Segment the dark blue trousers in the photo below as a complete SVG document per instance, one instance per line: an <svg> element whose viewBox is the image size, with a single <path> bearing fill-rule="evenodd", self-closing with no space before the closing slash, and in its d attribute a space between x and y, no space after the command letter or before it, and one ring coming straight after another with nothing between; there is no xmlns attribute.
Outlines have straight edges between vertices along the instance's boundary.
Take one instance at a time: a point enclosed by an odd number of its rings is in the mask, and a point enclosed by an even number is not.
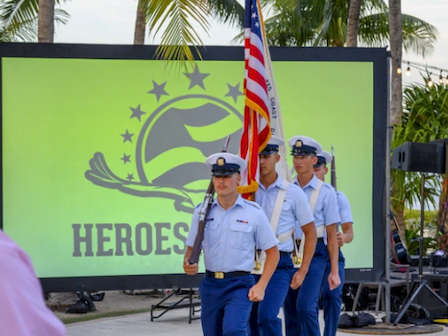
<svg viewBox="0 0 448 336"><path fill-rule="evenodd" d="M219 336L248 335L248 322L252 306L252 302L248 298L249 289L254 285L253 275L248 275L225 279L217 279L204 277L200 285L201 307L201 321L204 336Z"/></svg>
<svg viewBox="0 0 448 336"><path fill-rule="evenodd" d="M282 325L281 320L277 317L290 287L291 277L293 267L292 260L289 253L281 253L279 263L276 270L270 280L266 289L264 300L253 304L250 321L251 336L273 336L282 335ZM259 279L261 275L253 275L256 283Z"/></svg>
<svg viewBox="0 0 448 336"><path fill-rule="evenodd" d="M316 250L309 267L308 272L301 286L298 290L289 289L284 306L286 330L286 336L295 336L299 335L308 336L320 335L320 331L318 317L318 301L328 256L327 246L322 242L318 242L316 246ZM298 269L293 269L294 274Z"/></svg>
<svg viewBox="0 0 448 336"><path fill-rule="evenodd" d="M345 279L345 259L343 256L341 251L339 249L339 275L341 283L338 287L330 291L328 281L326 281L331 270L331 264L329 259L326 265L324 277L322 284L322 300L324 312L325 326L324 332L324 336L335 336L337 331L340 314L341 310L342 298L342 290Z"/></svg>

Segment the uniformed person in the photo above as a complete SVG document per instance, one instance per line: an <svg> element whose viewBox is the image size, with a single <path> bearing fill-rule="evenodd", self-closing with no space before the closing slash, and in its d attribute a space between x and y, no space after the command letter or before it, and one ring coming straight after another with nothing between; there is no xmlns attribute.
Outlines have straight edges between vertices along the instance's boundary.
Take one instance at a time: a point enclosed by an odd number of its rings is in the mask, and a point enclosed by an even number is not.
<svg viewBox="0 0 448 336"><path fill-rule="evenodd" d="M295 136L288 141L292 149L293 163L297 176L294 182L304 191L308 198L313 212L318 239L315 252L305 279L298 291L290 289L285 302L285 319L287 336L305 335L307 336L320 335L318 316L318 301L326 264L328 257L331 261L331 271L327 279L331 291L341 284L338 269L338 249L336 233L336 223L340 222L339 212L337 206L336 194L333 187L317 179L313 171L313 167L317 162L317 155L322 149L319 143L313 139L305 136ZM303 234L299 231L296 235L300 238Z"/></svg>
<svg viewBox="0 0 448 336"><path fill-rule="evenodd" d="M298 287L305 277L313 254L317 238L314 224L314 220L308 200L305 194L299 187L282 179L276 172L276 164L281 158L278 153L279 147L285 143L281 138L272 136L268 144L259 154L260 166L260 183L255 200L261 206L271 223L271 227L275 232L279 241L278 248L280 252L280 261L266 289L264 300L253 305L250 320L251 336L266 335L282 335L282 323L278 317L279 311L283 304L292 280L291 273L294 268L291 256L294 247L293 232L299 224L307 237L306 243L313 250L309 254L309 258L303 262L302 266L296 273L293 281ZM260 276L254 274L255 281L259 280ZM274 207L279 207L276 211Z"/></svg>
<svg viewBox="0 0 448 336"><path fill-rule="evenodd" d="M321 293L324 312L325 327L324 332L324 336L336 336L341 309L342 299L342 289L345 278L345 259L340 249L339 251L339 275L342 283L334 290L330 290L329 286L325 279L330 272L331 268L329 261L328 261L325 269L324 280L322 283ZM337 236L338 246L341 247L346 243L350 243L353 239L353 221L349 202L346 196L338 190L336 191L339 211L341 221L337 226ZM314 165L314 174L323 182L328 171L327 165L331 163L332 159L331 154L323 150L318 156L318 161L316 165ZM339 225L342 229L342 234L339 230Z"/></svg>
<svg viewBox="0 0 448 336"><path fill-rule="evenodd" d="M200 285L201 305L201 319L204 336L229 335L248 335L248 322L253 302L261 301L264 297L266 287L279 261L278 242L270 227L269 222L258 204L243 199L237 192L237 187L240 181L240 169L245 170L246 162L236 155L225 153L217 153L208 157L205 164L211 168L214 186L217 196L212 205L207 220L202 244L206 274ZM190 230L186 243L187 249L184 260L184 272L190 275L198 273L198 264L190 265L188 261L198 229L199 206L194 213ZM253 277L250 273L254 266L255 246L266 251L266 263L263 273L256 285Z"/></svg>

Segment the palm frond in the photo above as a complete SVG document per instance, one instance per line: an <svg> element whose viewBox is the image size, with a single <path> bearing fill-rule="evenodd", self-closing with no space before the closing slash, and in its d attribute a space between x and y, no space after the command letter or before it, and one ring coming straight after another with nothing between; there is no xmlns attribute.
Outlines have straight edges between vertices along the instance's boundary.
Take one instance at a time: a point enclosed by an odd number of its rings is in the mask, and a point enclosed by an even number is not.
<svg viewBox="0 0 448 336"><path fill-rule="evenodd" d="M70 14L64 10L63 10L59 8L55 8L54 16L55 18L55 22L59 24L67 24L70 17Z"/></svg>
<svg viewBox="0 0 448 336"><path fill-rule="evenodd" d="M209 32L209 26L207 18L211 12L208 4L208 0L147 0L147 22L150 28L150 32L155 36L163 29L161 36L161 42L156 51L157 58L169 61L174 60L180 60L185 67L187 67L187 60L192 67L194 63L194 55L189 45L193 45L200 58L200 53L196 46L203 45L202 41L198 33L193 27L191 23L193 21L197 22L204 31Z"/></svg>
<svg viewBox="0 0 448 336"><path fill-rule="evenodd" d="M425 21L413 16L404 14L402 15L403 37L403 46L406 51L411 51L415 53L424 57L434 51L434 45L437 40L438 36L438 31L436 27L432 25Z"/></svg>
<svg viewBox="0 0 448 336"><path fill-rule="evenodd" d="M403 42L403 46L406 51L413 51L419 55L424 56L430 53L434 50L434 43L436 42L438 34L437 28L430 24L418 18L404 14L402 16ZM384 12L370 15L360 18L359 35L360 41L366 45L371 46L383 46L388 43L389 37L389 16L388 12Z"/></svg>
<svg viewBox="0 0 448 336"><path fill-rule="evenodd" d="M10 25L13 21L17 21L22 22L28 21L36 16L38 12L38 0L5 0L1 7L0 14L0 18L6 25Z"/></svg>
<svg viewBox="0 0 448 336"><path fill-rule="evenodd" d="M37 35L38 31L37 24L37 17L33 19L28 21L22 22L21 23L18 28L17 28L12 25L5 27L0 28L0 42L33 42L37 41Z"/></svg>
<svg viewBox="0 0 448 336"><path fill-rule="evenodd" d="M363 0L363 2L361 8L360 17L361 17L377 13L385 12L388 11L388 7L385 1L383 0Z"/></svg>
<svg viewBox="0 0 448 336"><path fill-rule="evenodd" d="M272 9L275 14L265 21L266 33L269 45L280 46L300 46L311 45L318 31L317 27L320 24L322 15L325 7L322 1L308 0L272 0Z"/></svg>
<svg viewBox="0 0 448 336"><path fill-rule="evenodd" d="M33 42L37 40L37 20L39 7L38 4L38 0L4 0L0 5L0 40L6 42L6 41L13 42ZM67 24L70 15L65 11L56 7L55 12L55 22L62 24ZM60 4L63 0L56 0L56 4Z"/></svg>
<svg viewBox="0 0 448 336"><path fill-rule="evenodd" d="M265 21L266 37L267 35L268 44L274 46L281 46L302 45L307 41L303 41L300 37L300 34L304 32L304 28L301 24L302 20L298 19L296 20L293 9L289 9L289 13L285 7L284 12L276 15L272 17Z"/></svg>
<svg viewBox="0 0 448 336"><path fill-rule="evenodd" d="M240 27L244 27L244 23L245 15L244 7L236 0L207 0L211 10L212 15L217 18L220 22L229 24L230 26L239 25Z"/></svg>
<svg viewBox="0 0 448 336"><path fill-rule="evenodd" d="M0 8L0 22L2 22L3 27L8 27L10 26L16 29L23 23L29 22L35 18L38 14L38 0L5 0Z"/></svg>
<svg viewBox="0 0 448 336"><path fill-rule="evenodd" d="M324 46L343 46L346 40L348 15L349 11L349 1L343 0L262 0L263 5L271 7L274 13L272 17L266 21L266 28L269 44L279 46L303 46L307 45ZM389 43L389 16L386 1L382 0L364 0L361 9L361 16L358 36L361 43L370 46L383 46ZM411 15L402 14L403 36L403 45L406 51L413 51L420 55L426 55L432 51L437 37L437 29L428 23Z"/></svg>
<svg viewBox="0 0 448 336"><path fill-rule="evenodd" d="M35 18L38 14L39 6L39 0L3 0L0 5L0 21L6 26L12 25L17 27L19 25L23 22L29 22ZM66 0L56 0L56 3L59 4Z"/></svg>

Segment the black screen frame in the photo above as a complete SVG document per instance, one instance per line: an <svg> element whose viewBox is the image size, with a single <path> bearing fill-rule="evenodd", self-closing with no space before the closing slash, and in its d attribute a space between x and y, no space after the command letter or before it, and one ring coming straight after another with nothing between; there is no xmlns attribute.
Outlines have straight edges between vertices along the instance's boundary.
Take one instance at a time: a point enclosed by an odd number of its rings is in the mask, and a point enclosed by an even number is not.
<svg viewBox="0 0 448 336"><path fill-rule="evenodd" d="M385 167L388 108L387 99L388 95L387 52L385 48L325 48L273 47L269 49L273 61L324 62L371 62L373 66L373 77L374 81L373 90L373 181L372 209L373 237L373 267L368 269L357 268L345 270L346 282L377 281L385 274L385 242L386 238L384 220L384 197L386 174ZM1 43L0 48L0 57L51 58L62 58L132 60L148 60L155 59L156 46L111 45L63 44L7 43ZM198 287L203 275L189 276L182 274L159 274L155 275L98 276L88 277L68 277L40 278L45 292L63 292L81 290L116 290L154 288L167 288L178 287L185 288ZM242 61L244 56L243 47L217 46L199 48L204 61ZM2 204L0 208L0 228L3 228L3 161L1 169L0 187L2 191ZM3 91L0 82L0 100ZM2 110L3 104L0 104L0 112L3 117ZM0 79L3 71L0 65ZM3 142L0 150L3 152ZM0 128L3 132L3 124Z"/></svg>

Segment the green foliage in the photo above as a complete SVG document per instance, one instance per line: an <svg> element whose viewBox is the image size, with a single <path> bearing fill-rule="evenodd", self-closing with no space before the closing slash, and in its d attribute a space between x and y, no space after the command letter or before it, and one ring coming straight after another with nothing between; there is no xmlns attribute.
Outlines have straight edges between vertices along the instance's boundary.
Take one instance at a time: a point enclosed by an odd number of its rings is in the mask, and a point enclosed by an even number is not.
<svg viewBox="0 0 448 336"><path fill-rule="evenodd" d="M399 208L413 208L420 202L421 196L421 177L420 173L414 172L409 172L398 170L391 170L391 182L392 186L391 191L391 205L393 210L398 212ZM440 191L440 180L438 176L426 174L425 179L425 208L432 207L436 207L437 203L437 197Z"/></svg>
<svg viewBox="0 0 448 336"><path fill-rule="evenodd" d="M424 228L426 232L430 235L435 234L437 229L437 220L438 210L424 210ZM405 229L414 229L420 227L420 215L421 211L414 209L407 209L404 211Z"/></svg>
<svg viewBox="0 0 448 336"><path fill-rule="evenodd" d="M412 229L407 229L405 230L406 240L406 244L409 255L415 255L417 250L419 249L419 245L420 229L418 228L410 228ZM429 237L424 237L423 240L423 255L427 255L427 250L430 249L435 249L437 244L435 238Z"/></svg>
<svg viewBox="0 0 448 336"><path fill-rule="evenodd" d="M37 24L39 5L38 7L39 0L5 0L0 2L0 42L32 42L37 41ZM67 23L70 16L66 11L57 8L55 11L55 22L63 24ZM60 4L63 0L56 0L56 4Z"/></svg>
<svg viewBox="0 0 448 336"><path fill-rule="evenodd" d="M392 140L392 148L398 147L408 141L424 143L439 139L448 137L448 89L446 85L441 85L435 84L431 87L423 84L413 84L405 88L404 93L404 110L402 122L395 128ZM391 175L392 186L391 189L391 202L392 208L396 211L401 207L412 208L420 198L420 173L392 170ZM437 201L436 196L440 195L441 187L441 180L440 175L426 174L425 197L425 206L437 207Z"/></svg>
<svg viewBox="0 0 448 336"><path fill-rule="evenodd" d="M415 255L419 248L420 226L420 210L410 210L406 209L405 212L405 228L406 244L408 251L409 255ZM437 233L437 217L438 211L434 210L425 210L424 215L424 230L423 251L423 255L427 255L428 249L435 249L437 244L435 237Z"/></svg>
<svg viewBox="0 0 448 336"><path fill-rule="evenodd" d="M413 84L404 89L404 108L406 112L403 116L402 124L397 127L394 138L393 145L399 145L407 141L420 142L427 142L448 137L448 89L446 85L441 85L435 84L431 87L423 84Z"/></svg>
<svg viewBox="0 0 448 336"><path fill-rule="evenodd" d="M264 0L263 4L271 10L273 16L266 21L266 30L268 41L271 45L280 46L305 46L309 45L320 46L344 46L346 40L349 9L350 1L346 0ZM364 0L361 8L359 32L359 39L361 43L370 46L384 46L389 38L389 13L385 1L379 0ZM437 28L418 18L404 14L402 18L403 36L403 45L406 51L413 51L423 56L433 51L434 44L437 39ZM241 39L242 35L236 38Z"/></svg>
<svg viewBox="0 0 448 336"><path fill-rule="evenodd" d="M435 27L423 20L410 15L402 14L403 46L406 52L412 51L424 57L428 54L432 53L434 49L434 44L437 39L438 33ZM387 10L384 12L365 16L360 18L359 36L360 42L370 46L383 46L387 44L389 39L389 14Z"/></svg>
<svg viewBox="0 0 448 336"><path fill-rule="evenodd" d="M188 65L193 66L195 57L190 47L192 44L197 54L201 59L201 55L197 46L204 45L197 30L195 30L192 24L194 22L198 23L202 30L208 33L209 29L209 18L216 17L222 22L243 26L244 22L244 9L237 0L146 0L141 2L141 6L146 9L146 16L145 21L149 26L150 34L156 36L160 31L161 35L161 42L156 52L158 58L166 60L179 60L186 68Z"/></svg>
<svg viewBox="0 0 448 336"><path fill-rule="evenodd" d="M216 17L218 20L220 22L229 24L231 27L237 25L244 28L244 24L245 12L244 7L236 0L207 0L209 5L211 9L212 16Z"/></svg>

